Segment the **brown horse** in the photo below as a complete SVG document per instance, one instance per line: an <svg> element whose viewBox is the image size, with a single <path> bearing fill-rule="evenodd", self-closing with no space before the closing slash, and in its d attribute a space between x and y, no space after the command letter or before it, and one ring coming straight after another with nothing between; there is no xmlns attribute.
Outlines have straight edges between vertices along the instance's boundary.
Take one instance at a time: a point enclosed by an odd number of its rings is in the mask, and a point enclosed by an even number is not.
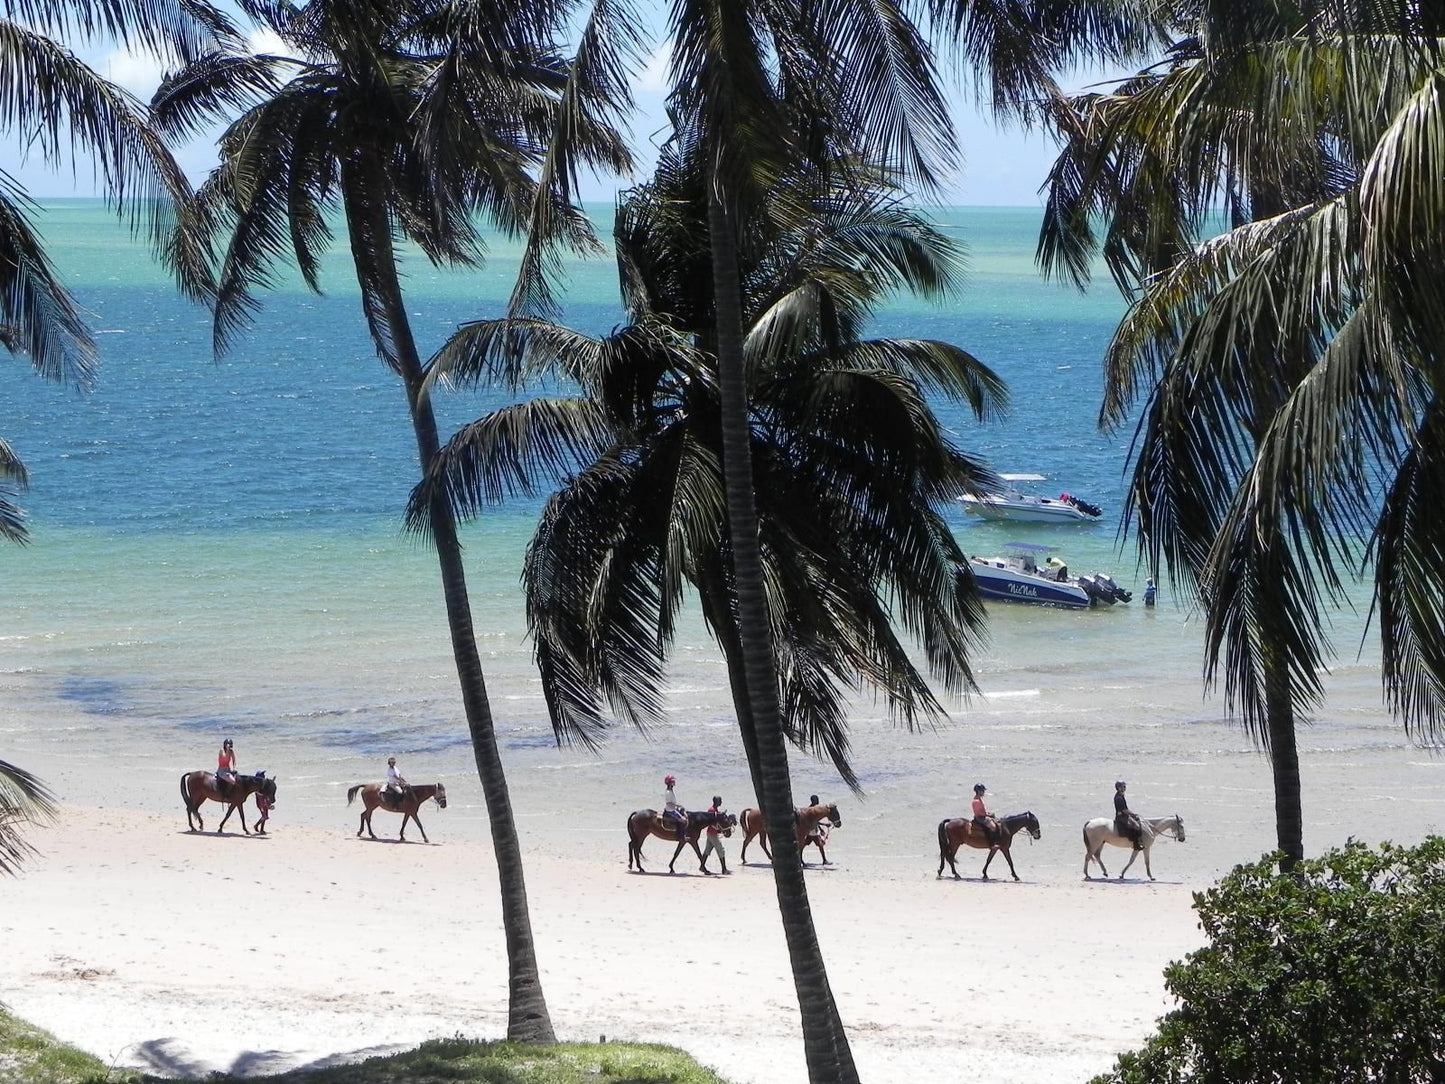
<svg viewBox="0 0 1445 1084"><path fill-rule="evenodd" d="M698 839L703 830L710 826L718 826L725 836L730 836L738 821L735 815L720 811L688 812L686 832L680 832L674 819L663 815L652 809L642 809L630 814L627 821L629 839L628 854L628 868L643 872L641 845L650 835L678 843L669 865L669 873L675 873L674 864L684 847L690 844L697 855L702 873L712 875L704 866Z"/></svg>
<svg viewBox="0 0 1445 1084"><path fill-rule="evenodd" d="M815 829L826 821L833 827L841 827L841 817L835 804L820 804L800 807L795 810L794 819L797 847L801 856ZM739 861L745 864L746 848L755 837L761 837L761 846L771 862L772 856L761 810L752 808L743 809L739 822L744 834L744 840ZM827 864L826 853L823 846L823 836L810 841L818 846L823 864Z"/></svg>
<svg viewBox="0 0 1445 1084"><path fill-rule="evenodd" d="M372 840L377 839L371 827L372 813L379 807L385 811L402 814L403 818L399 840L404 841L404 831L408 819L414 821L425 842L429 841L417 815L419 808L426 800L434 798L440 808L445 809L447 804L445 788L441 783L417 785L408 785L403 795L399 798L387 789L385 782L353 785L347 792L347 805L351 805L360 791L364 804L364 811L361 815L357 836L361 836L363 828L369 833Z"/></svg>
<svg viewBox="0 0 1445 1084"><path fill-rule="evenodd" d="M1032 812L1026 811L998 819L999 835L996 842L991 842L980 825L968 818L947 819L939 823L938 836L940 851L940 862L937 876L941 878L945 861L951 868L955 879L960 879L955 862L956 851L962 845L989 850L982 872L982 880L989 880L987 870L996 853L1001 851L1005 857L1014 880L1019 880L1010 853L1011 842L1015 834L1023 828L1035 841L1041 837L1041 831L1038 819Z"/></svg>
<svg viewBox="0 0 1445 1084"><path fill-rule="evenodd" d="M275 801L276 780L261 773L237 776L225 784L219 783L214 772L199 769L180 776L180 789L187 812L188 831L205 830L199 809L206 800L214 800L229 807L216 832L221 833L229 817L241 808L252 794L261 794L273 805ZM243 810L239 818L244 833L249 834ZM258 832L264 822L264 817L258 823Z"/></svg>

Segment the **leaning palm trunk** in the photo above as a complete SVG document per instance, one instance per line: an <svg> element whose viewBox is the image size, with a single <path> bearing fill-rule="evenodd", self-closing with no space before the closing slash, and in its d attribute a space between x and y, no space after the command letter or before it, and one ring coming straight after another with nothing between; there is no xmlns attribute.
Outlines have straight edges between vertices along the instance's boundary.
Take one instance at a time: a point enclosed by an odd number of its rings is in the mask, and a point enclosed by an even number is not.
<svg viewBox="0 0 1445 1084"><path fill-rule="evenodd" d="M430 502L430 526L439 561L454 656L478 773L487 807L499 879L509 970L508 1041L547 1043L556 1042L541 984L530 920L521 853L474 632L460 546L450 508L443 497ZM356 272L364 293L373 292L372 302L364 305L369 327L380 354L399 372L405 385L423 477L440 450L434 412L424 388L424 372L407 319L391 239L391 225L383 205L347 185L346 206Z"/></svg>
<svg viewBox="0 0 1445 1084"><path fill-rule="evenodd" d="M810 1084L856 1084L858 1077L830 989L811 914L792 821L794 807L785 741L780 721L775 663L767 617L752 469L742 333L741 287L732 225L719 188L721 180L715 162L708 185L710 246L712 259L725 487L748 710L744 731L751 722L752 743L744 733L745 748L756 747L757 765L749 765L763 788L759 798L773 850L775 883L800 1009Z"/></svg>

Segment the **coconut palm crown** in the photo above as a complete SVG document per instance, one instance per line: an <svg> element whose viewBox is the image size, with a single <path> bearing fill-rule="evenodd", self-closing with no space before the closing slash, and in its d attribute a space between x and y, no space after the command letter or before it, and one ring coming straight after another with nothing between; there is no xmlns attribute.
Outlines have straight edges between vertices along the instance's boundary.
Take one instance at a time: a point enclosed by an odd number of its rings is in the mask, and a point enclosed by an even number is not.
<svg viewBox="0 0 1445 1084"><path fill-rule="evenodd" d="M1166 64L1138 75L1111 93L1082 96L1058 117L1068 142L1053 171L1040 253L1046 263L1081 278L1098 251L1134 301L1107 351L1103 425L1120 426L1143 397L1129 503L1145 560L1197 594L1206 611L1206 681L1223 671L1227 703L1270 753L1275 768L1280 845L1290 862L1303 854L1294 719L1321 702L1328 608L1348 602L1347 581L1373 567L1387 697L1414 734L1437 735L1445 710L1445 610L1438 584L1445 529L1432 507L1445 456L1440 345L1445 328L1445 164L1445 75L1430 11L1408 4L1339 3L1303 10L1259 6L1248 19L1231 19L1228 4L1198 6L1196 33L1180 41Z"/></svg>
<svg viewBox="0 0 1445 1084"><path fill-rule="evenodd" d="M851 785L845 699L866 685L880 692L897 718L912 726L943 711L895 630L916 638L933 673L952 691L972 688L967 654L981 626L981 612L963 556L936 508L959 493L988 486L990 473L954 446L928 406L929 392L964 402L981 419L1000 412L1006 395L996 375L957 346L935 341L862 337L875 305L900 288L939 298L957 289L960 251L879 183L867 192L836 187L806 170L777 190L772 217L745 236L742 259L754 472L784 725L794 743L830 758ZM697 590L705 619L725 651L739 711L745 713L722 470L705 195L694 144L677 143L664 155L653 181L620 201L614 238L628 323L597 338L538 320L481 321L463 328L434 361L434 376L465 382L507 373L509 358L521 357L524 375L559 374L579 386L576 398L539 398L500 409L457 432L412 500L411 525L425 527L424 509L440 486L457 516L472 517L489 503L557 481L529 550L524 575L530 626L557 739L595 745L605 730L604 699L619 716L644 727L662 714L660 686L686 587Z"/></svg>

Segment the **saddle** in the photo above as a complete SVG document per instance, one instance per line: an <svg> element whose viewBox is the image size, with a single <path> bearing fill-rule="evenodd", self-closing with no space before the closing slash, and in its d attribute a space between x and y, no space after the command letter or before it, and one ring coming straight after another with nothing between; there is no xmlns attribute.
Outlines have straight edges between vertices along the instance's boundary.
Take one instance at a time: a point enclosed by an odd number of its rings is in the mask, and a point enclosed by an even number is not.
<svg viewBox="0 0 1445 1084"><path fill-rule="evenodd" d="M662 831L676 833L681 837L686 836L689 826L689 820L686 814L678 817L664 811L654 813L654 826Z"/></svg>

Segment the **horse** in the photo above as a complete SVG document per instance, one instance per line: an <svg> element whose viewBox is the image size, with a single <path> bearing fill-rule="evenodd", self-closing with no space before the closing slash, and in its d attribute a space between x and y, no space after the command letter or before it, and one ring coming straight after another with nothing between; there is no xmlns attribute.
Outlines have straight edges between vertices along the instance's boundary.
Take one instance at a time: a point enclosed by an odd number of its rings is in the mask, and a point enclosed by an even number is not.
<svg viewBox="0 0 1445 1084"><path fill-rule="evenodd" d="M249 796L259 793L274 805L276 792L276 779L259 772L253 775L239 775L232 778L223 789L218 783L215 772L206 770L198 770L182 774L180 778L180 789L187 814L188 831L205 831L199 809L206 800L213 800L228 806L227 812L218 826L217 833L221 833L230 816L241 808ZM239 818L244 834L250 834L243 810ZM258 824L258 832L264 822L264 816Z"/></svg>
<svg viewBox="0 0 1445 1084"><path fill-rule="evenodd" d="M982 828L970 818L945 819L938 824L938 838L940 850L940 860L937 877L941 878L945 862L950 866L954 879L961 879L954 862L957 851L961 845L990 850L982 870L982 880L989 880L987 871L995 855L1001 851L1005 857L1014 880L1020 880L1015 870L1010 851L1012 839L1019 830L1026 830L1033 841L1042 837L1038 819L1030 810L997 819L1002 837L998 842L990 842Z"/></svg>
<svg viewBox="0 0 1445 1084"><path fill-rule="evenodd" d="M699 867L704 874L711 876L712 872L706 869L698 843L701 832L709 826L719 827L725 836L730 836L738 821L736 815L720 811L687 812L687 828L680 833L673 818L665 816L652 809L644 809L631 812L625 825L629 834L628 856L629 871L636 867L637 873L645 872L642 863L642 844L650 835L678 843L669 865L669 873L675 873L674 863L686 845L691 845L699 860Z"/></svg>
<svg viewBox="0 0 1445 1084"><path fill-rule="evenodd" d="M417 815L420 806L428 799L434 799L439 808L446 809L447 803L445 787L440 783L416 785L408 785L400 799L389 791L387 783L369 783L352 786L347 792L347 806L351 805L359 792L363 799L364 811L361 815L357 836L361 836L363 828L369 833L371 839L377 839L371 825L372 814L378 807L388 812L401 813L403 817L399 839L405 841L404 831L408 819L414 821L425 842L429 841Z"/></svg>
<svg viewBox="0 0 1445 1084"><path fill-rule="evenodd" d="M1133 849L1133 842L1116 831L1113 817L1099 817L1087 821L1083 827L1083 838L1086 849L1084 864L1084 878L1090 880L1089 861L1096 861L1105 879L1109 876L1101 858L1102 847L1106 843L1125 848ZM1160 818L1140 818L1143 828L1141 847L1149 880L1155 880L1150 863L1150 851L1155 840L1161 834L1172 834L1176 840L1182 843L1186 839L1182 818L1177 815ZM1140 852L1135 850L1119 875L1121 881Z"/></svg>
<svg viewBox="0 0 1445 1084"><path fill-rule="evenodd" d="M815 828L826 821L833 827L841 827L841 817L835 804L820 804L796 808L794 815L796 841L800 858ZM747 807L742 813L739 822L745 834L739 861L745 864L746 848L755 837L761 837L762 847L770 862L772 858L770 846L761 810ZM820 852L823 864L828 864L821 837L814 841Z"/></svg>

